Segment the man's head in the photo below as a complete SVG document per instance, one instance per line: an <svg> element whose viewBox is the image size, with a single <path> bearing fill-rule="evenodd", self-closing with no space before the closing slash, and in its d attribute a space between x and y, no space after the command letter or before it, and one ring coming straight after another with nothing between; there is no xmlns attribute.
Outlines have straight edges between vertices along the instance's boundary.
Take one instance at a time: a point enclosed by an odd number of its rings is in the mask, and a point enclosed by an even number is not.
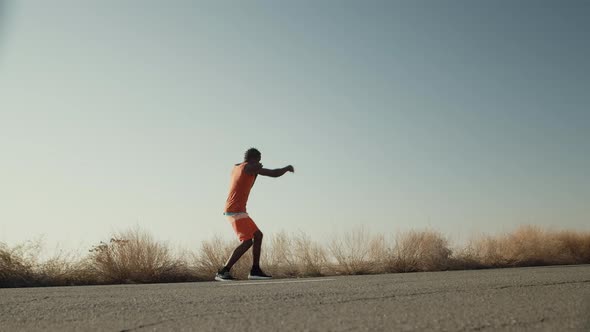
<svg viewBox="0 0 590 332"><path fill-rule="evenodd" d="M244 159L245 162L260 162L261 158L261 153L255 148L250 148L245 152Z"/></svg>

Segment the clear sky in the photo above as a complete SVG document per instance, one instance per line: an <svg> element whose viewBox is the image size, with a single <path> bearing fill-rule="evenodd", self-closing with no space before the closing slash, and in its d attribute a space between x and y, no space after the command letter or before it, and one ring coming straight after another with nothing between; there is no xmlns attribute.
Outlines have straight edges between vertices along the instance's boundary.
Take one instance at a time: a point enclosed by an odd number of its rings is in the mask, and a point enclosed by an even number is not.
<svg viewBox="0 0 590 332"><path fill-rule="evenodd" d="M265 233L303 231L320 240L361 225L373 232L390 233L404 229L431 227L458 238L477 232L500 232L524 224L590 230L590 1L305 1L93 1L5 1L0 20L0 242L16 243L43 234L48 242L70 247L96 243L115 231L139 224L160 239L191 249L216 234L232 239L232 230L222 215L232 165L241 161L244 150L253 146L262 150L264 166L272 168L293 164L297 172L278 179L259 178L251 196L248 210Z"/></svg>

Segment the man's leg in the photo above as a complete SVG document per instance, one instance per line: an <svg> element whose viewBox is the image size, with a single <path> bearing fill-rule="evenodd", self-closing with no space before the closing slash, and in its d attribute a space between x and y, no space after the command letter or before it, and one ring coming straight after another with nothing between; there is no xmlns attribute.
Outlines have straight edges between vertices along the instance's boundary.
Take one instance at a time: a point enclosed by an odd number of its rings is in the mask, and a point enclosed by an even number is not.
<svg viewBox="0 0 590 332"><path fill-rule="evenodd" d="M261 245L262 245L263 234L259 230L254 233L253 244L253 265L250 274L248 278L255 280L261 280L273 278L271 276L264 273L260 268Z"/></svg>
<svg viewBox="0 0 590 332"><path fill-rule="evenodd" d="M222 270L224 271L228 271L228 273L233 266L253 244L253 240L251 238L250 240L246 240L244 241L235 249L223 268Z"/></svg>
<svg viewBox="0 0 590 332"><path fill-rule="evenodd" d="M263 233L259 230L258 230L254 233L253 244L253 252L252 250L253 258L253 269L259 269L261 252L261 248L263 236Z"/></svg>

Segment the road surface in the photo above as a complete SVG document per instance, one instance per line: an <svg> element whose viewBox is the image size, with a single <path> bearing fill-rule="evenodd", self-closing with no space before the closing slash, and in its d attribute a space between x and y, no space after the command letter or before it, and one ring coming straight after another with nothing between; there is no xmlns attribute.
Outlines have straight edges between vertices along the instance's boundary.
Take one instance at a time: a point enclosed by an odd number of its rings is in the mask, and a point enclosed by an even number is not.
<svg viewBox="0 0 590 332"><path fill-rule="evenodd" d="M170 284L97 286L13 289L0 289L0 331L30 331L41 330L70 331L93 330L116 331L165 331L169 330L200 331L226 331L230 330L263 331L439 331L538 331L590 331L590 265L528 268L357 276L348 276L249 282L243 281L229 283L211 282Z"/></svg>

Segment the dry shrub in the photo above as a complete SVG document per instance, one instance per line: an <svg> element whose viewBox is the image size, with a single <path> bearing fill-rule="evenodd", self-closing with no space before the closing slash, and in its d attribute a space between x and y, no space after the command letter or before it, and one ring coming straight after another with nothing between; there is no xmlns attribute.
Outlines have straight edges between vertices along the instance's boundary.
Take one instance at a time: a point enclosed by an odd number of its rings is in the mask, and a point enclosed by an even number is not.
<svg viewBox="0 0 590 332"><path fill-rule="evenodd" d="M581 232L563 231L550 231L534 226L522 226L510 233L493 236L479 236L472 240L457 259L482 268L501 267L571 264L590 263L590 234Z"/></svg>
<svg viewBox="0 0 590 332"><path fill-rule="evenodd" d="M359 228L354 231L335 237L329 246L329 250L335 260L336 264L332 266L336 273L347 274L361 274L374 273L378 267L379 263L371 260L372 241L370 234L362 228Z"/></svg>
<svg viewBox="0 0 590 332"><path fill-rule="evenodd" d="M33 282L34 276L34 265L29 258L27 260L27 246L23 245L15 248L9 248L5 243L0 243L0 287L17 287L28 286Z"/></svg>
<svg viewBox="0 0 590 332"><path fill-rule="evenodd" d="M301 232L295 235L289 235L284 232L280 232L271 237L270 246L265 248L263 244L263 264L274 277L315 277L324 275L327 263L327 256L323 247L314 241L307 235Z"/></svg>
<svg viewBox="0 0 590 332"><path fill-rule="evenodd" d="M295 256L296 251L294 247L294 242L288 234L284 231L276 234L271 237L270 245L267 248L263 243L262 254L262 261L264 262L264 266L268 271L269 273L275 277L295 277L299 275L299 268Z"/></svg>
<svg viewBox="0 0 590 332"><path fill-rule="evenodd" d="M387 271L387 265L390 260L392 250L386 242L384 235L380 234L372 238L369 243L369 259L373 265L373 271L377 273L383 273Z"/></svg>
<svg viewBox="0 0 590 332"><path fill-rule="evenodd" d="M438 271L448 269L452 252L449 246L448 241L441 233L430 230L424 231L410 231L399 234L396 238L395 245L387 259L385 265L385 271L390 272Z"/></svg>
<svg viewBox="0 0 590 332"><path fill-rule="evenodd" d="M298 276L319 276L323 275L327 262L327 255L325 250L322 246L315 242L307 235L303 233L300 233L294 237L294 246L296 265L298 266L299 272Z"/></svg>
<svg viewBox="0 0 590 332"><path fill-rule="evenodd" d="M498 242L503 243L504 257L509 265L520 266L525 266L551 264L556 264L560 263L559 250L560 252L559 244L553 236L540 228L533 226L524 226L516 229L513 233L509 234L504 238L500 238Z"/></svg>
<svg viewBox="0 0 590 332"><path fill-rule="evenodd" d="M41 238L36 240L29 241L11 248L4 244L0 243L0 287L48 286L62 286L82 283L87 277L76 278L82 270L79 265L81 261L72 255L65 254L61 252L50 258L43 261L39 258L43 248L43 242Z"/></svg>
<svg viewBox="0 0 590 332"><path fill-rule="evenodd" d="M498 236L480 235L470 240L466 247L459 251L455 261L458 268L491 268L512 266L513 259L509 254L510 249L508 247L510 244L506 237Z"/></svg>
<svg viewBox="0 0 590 332"><path fill-rule="evenodd" d="M182 261L173 257L166 245L155 241L150 234L137 228L114 235L108 243L102 242L90 250L89 267L99 283L121 283L187 281L191 276L186 264Z"/></svg>
<svg viewBox="0 0 590 332"><path fill-rule="evenodd" d="M36 267L37 281L38 285L62 286L96 284L96 279L89 268L86 260L81 259L75 255L59 252L59 253L40 264Z"/></svg>
<svg viewBox="0 0 590 332"><path fill-rule="evenodd" d="M359 274L393 272L434 271L442 270L563 264L590 264L590 232L562 231L552 231L533 226L522 226L512 232L493 236L481 235L472 239L464 248L460 248L453 253L446 238L437 231L411 231L398 234L393 240L388 240L382 235L373 236L361 228L337 237L330 244L327 250L303 233L289 235L282 231L264 242L262 249L262 267L276 277L297 277L339 274ZM165 244L156 241L146 232L138 228L115 234L108 243L102 242L93 248L85 258L61 253L43 261L39 259L42 248L42 240L30 241L12 248L0 242L0 287L76 285L104 283L151 282L164 282L212 280L217 270L224 265L229 256L239 243L235 241L225 241L218 237L203 242L199 253L184 252L179 256L173 255ZM252 263L252 257L250 249L231 271L238 278L246 278ZM191 256L194 262L190 267L187 261Z"/></svg>
<svg viewBox="0 0 590 332"><path fill-rule="evenodd" d="M590 232L560 231L554 235L560 246L560 251L563 256L567 258L564 262L564 264L590 264Z"/></svg>

